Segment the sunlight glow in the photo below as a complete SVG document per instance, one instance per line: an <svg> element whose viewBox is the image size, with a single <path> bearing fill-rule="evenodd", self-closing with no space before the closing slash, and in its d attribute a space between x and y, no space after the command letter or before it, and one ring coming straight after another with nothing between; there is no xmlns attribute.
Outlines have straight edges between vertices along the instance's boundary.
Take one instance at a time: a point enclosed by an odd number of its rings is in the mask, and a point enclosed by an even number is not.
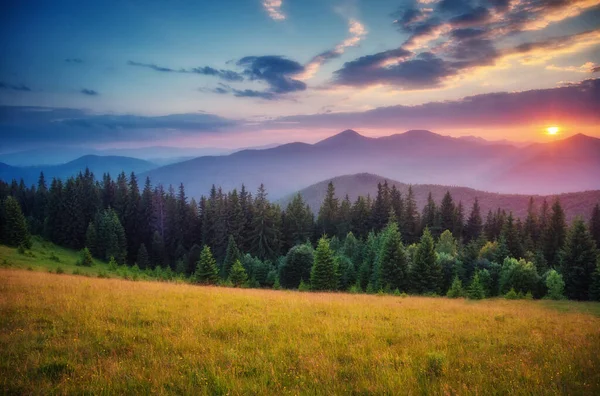
<svg viewBox="0 0 600 396"><path fill-rule="evenodd" d="M555 135L558 134L559 130L559 127L555 126L551 126L551 127L546 128L547 134L551 135Z"/></svg>

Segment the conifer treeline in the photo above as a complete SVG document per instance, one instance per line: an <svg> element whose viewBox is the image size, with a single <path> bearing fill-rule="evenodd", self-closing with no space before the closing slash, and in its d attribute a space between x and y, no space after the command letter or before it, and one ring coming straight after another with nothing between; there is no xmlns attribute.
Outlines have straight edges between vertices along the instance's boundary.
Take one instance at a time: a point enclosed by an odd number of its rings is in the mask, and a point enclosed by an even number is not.
<svg viewBox="0 0 600 396"><path fill-rule="evenodd" d="M600 245L600 207L595 205L589 226L578 218L568 227L559 200L535 208L531 198L527 218L523 221L500 209L486 213L484 221L477 199L468 211L447 192L439 205L430 195L424 208L419 212L411 188L404 197L394 186L379 183L376 198L360 197L354 202L336 198L333 184L329 184L326 196L316 218L299 194L284 209L268 200L262 184L254 195L242 185L240 190L225 192L215 187L198 201L187 198L183 184L176 190L152 185L148 178L141 189L136 176L122 173L114 180L106 173L100 181L87 171L65 181L54 179L49 188L42 173L37 186L26 187L23 182L0 183L0 199L2 203L0 237L5 243L16 245L28 240L23 232L42 235L57 244L75 249L87 248L98 258L136 265L143 269L161 266L201 282L214 282L227 279L236 284L329 290L377 291L491 296L513 292L541 297L551 292L561 294L562 290L549 290L548 284L559 285L564 281L564 293L570 298L586 300L600 298L600 273L596 246ZM19 233L14 227L29 229Z"/></svg>

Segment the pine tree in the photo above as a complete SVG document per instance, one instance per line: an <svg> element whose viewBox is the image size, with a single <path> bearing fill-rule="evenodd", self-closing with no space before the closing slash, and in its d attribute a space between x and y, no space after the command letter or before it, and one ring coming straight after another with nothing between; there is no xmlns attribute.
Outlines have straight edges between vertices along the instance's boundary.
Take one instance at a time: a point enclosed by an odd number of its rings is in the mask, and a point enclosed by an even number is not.
<svg viewBox="0 0 600 396"><path fill-rule="evenodd" d="M209 247L205 245L203 249L194 274L194 278L195 282L205 284L216 284L218 280L218 270L216 262Z"/></svg>
<svg viewBox="0 0 600 396"><path fill-rule="evenodd" d="M336 262L334 252L330 249L329 242L324 236L319 241L315 252L313 265L311 271L310 281L312 290L336 290L338 285L337 263Z"/></svg>
<svg viewBox="0 0 600 396"><path fill-rule="evenodd" d="M365 197L359 196L355 202L352 208L352 215L351 228L358 238L365 238L368 234L371 229L370 224L371 213L370 212L370 208Z"/></svg>
<svg viewBox="0 0 600 396"><path fill-rule="evenodd" d="M31 240L30 235L25 217L17 200L14 197L10 196L4 200L3 217L4 217L3 232L4 243L10 246L22 246L27 249L31 249Z"/></svg>
<svg viewBox="0 0 600 396"><path fill-rule="evenodd" d="M95 224L92 222L90 222L87 229L86 234L86 240L85 245L90 251L92 255L98 257L102 258L102 254L98 248L98 242L96 228Z"/></svg>
<svg viewBox="0 0 600 396"><path fill-rule="evenodd" d="M564 276L566 294L569 299L582 300L588 300L592 274L596 268L596 263L598 258L598 254L595 243L585 224L581 218L576 218L573 222L566 239L566 244L562 256L562 273Z"/></svg>
<svg viewBox="0 0 600 396"><path fill-rule="evenodd" d="M221 273L223 279L227 278L228 274L229 274L234 263L242 258L242 255L239 250L235 241L234 237L230 234L229 238L225 258L223 262Z"/></svg>
<svg viewBox="0 0 600 396"><path fill-rule="evenodd" d="M447 191L444 196L441 203L440 208L439 214L440 218L439 220L440 224L440 232L447 230L453 231L455 227L455 223L456 209L454 204L453 199L449 191Z"/></svg>
<svg viewBox="0 0 600 396"><path fill-rule="evenodd" d="M343 238L351 231L352 215L352 206L348 195L346 195L339 208L337 223L336 229L338 238Z"/></svg>
<svg viewBox="0 0 600 396"><path fill-rule="evenodd" d="M473 278L471 283L467 291L467 297L470 299L475 299L477 300L485 298L485 293L482 285L479 278L479 274L477 273L476 273Z"/></svg>
<svg viewBox="0 0 600 396"><path fill-rule="evenodd" d="M559 200L557 198L553 204L549 222L545 230L544 236L544 255L550 267L557 268L560 266L560 251L564 248L565 244L567 228L566 229L565 215Z"/></svg>
<svg viewBox="0 0 600 396"><path fill-rule="evenodd" d="M372 223L376 231L380 231L386 226L388 222L391 205L391 201L390 190L387 181L384 181L384 184L378 183L378 191L373 208L372 215L373 216Z"/></svg>
<svg viewBox="0 0 600 396"><path fill-rule="evenodd" d="M304 243L312 236L314 218L309 206L305 204L305 203L302 197L298 192L287 206L285 213L285 218L283 221L283 231L285 244L284 251L289 249L296 245Z"/></svg>
<svg viewBox="0 0 600 396"><path fill-rule="evenodd" d="M596 267L592 275L592 278L589 291L589 296L590 300L595 301L600 301L600 256L597 262Z"/></svg>
<svg viewBox="0 0 600 396"><path fill-rule="evenodd" d="M254 202L253 217L251 240L251 253L263 261L267 259L275 259L278 255L279 251L280 237L279 233L281 218L281 211L277 205L270 204L267 199L267 194L263 184L259 188Z"/></svg>
<svg viewBox="0 0 600 396"><path fill-rule="evenodd" d="M380 259L381 266L380 273L380 285L390 290L398 289L401 291L407 291L409 286L408 277L409 260L408 255L402 243L396 222L391 222L384 231L385 235L381 248Z"/></svg>
<svg viewBox="0 0 600 396"><path fill-rule="evenodd" d="M247 281L248 277L245 269L238 258L233 264L229 273L229 280L233 285L235 287L239 287Z"/></svg>
<svg viewBox="0 0 600 396"><path fill-rule="evenodd" d="M436 245L436 252L439 254L444 253L449 255L453 257L457 256L458 252L458 246L456 240L453 235L449 230L445 230L441 235Z"/></svg>
<svg viewBox="0 0 600 396"><path fill-rule="evenodd" d="M481 235L483 226L482 225L482 221L480 208L479 203L477 198L476 198L472 208L468 219L465 228L465 242L469 242L476 239Z"/></svg>
<svg viewBox="0 0 600 396"><path fill-rule="evenodd" d="M320 233L332 237L337 234L336 224L337 224L339 213L339 209L338 200L335 196L335 187L331 181L328 185L326 196L320 208L317 221L317 225Z"/></svg>
<svg viewBox="0 0 600 396"><path fill-rule="evenodd" d="M440 222L439 212L435 202L432 197L431 191L428 195L427 202L425 206L422 211L421 226L423 229L427 228L433 236L437 237L441 233L440 228Z"/></svg>
<svg viewBox="0 0 600 396"><path fill-rule="evenodd" d="M456 276L453 281L451 286L446 295L447 297L452 298L456 298L463 297L465 294L464 290L462 286L462 283L458 276Z"/></svg>
<svg viewBox="0 0 600 396"><path fill-rule="evenodd" d="M536 247L536 242L539 238L539 231L538 218L536 212L534 201L533 197L530 197L528 206L527 215L524 225L524 248L529 251L535 251Z"/></svg>
<svg viewBox="0 0 600 396"><path fill-rule="evenodd" d="M499 239L505 242L510 256L516 258L522 258L524 254L523 248L521 242L521 238L518 231L513 218L512 213L510 213L506 219Z"/></svg>
<svg viewBox="0 0 600 396"><path fill-rule="evenodd" d="M244 232L246 224L246 219L244 215L241 203L236 189L235 188L228 198L227 221L227 227L230 237L233 237L235 243L238 247L242 246L244 238Z"/></svg>
<svg viewBox="0 0 600 396"><path fill-rule="evenodd" d="M415 292L420 293L438 293L442 280L442 273L441 268L437 262L435 254L433 238L428 228L426 228L416 251L411 277L412 281L412 286Z"/></svg>
<svg viewBox="0 0 600 396"><path fill-rule="evenodd" d="M368 235L364 250L363 258L359 268L358 275L358 281L362 290L366 290L367 287L371 280L373 270L379 251L379 247L377 243L377 239L374 232L370 232ZM377 277L378 280L378 274Z"/></svg>
<svg viewBox="0 0 600 396"><path fill-rule="evenodd" d="M93 259L91 254L88 248L86 246L80 253L80 257L76 265L89 267L93 265Z"/></svg>
<svg viewBox="0 0 600 396"><path fill-rule="evenodd" d="M420 221L412 186L409 186L407 197L405 203L404 226L401 230L404 239L406 244L412 244L417 242L419 237L419 225Z"/></svg>
<svg viewBox="0 0 600 396"><path fill-rule="evenodd" d="M600 248L600 204L596 204L592 211L592 215L590 221L589 229L592 236L595 241L598 248Z"/></svg>
<svg viewBox="0 0 600 396"><path fill-rule="evenodd" d="M148 252L144 243L141 243L139 247L137 254L137 264L140 269L143 270L150 268L150 261L149 257Z"/></svg>

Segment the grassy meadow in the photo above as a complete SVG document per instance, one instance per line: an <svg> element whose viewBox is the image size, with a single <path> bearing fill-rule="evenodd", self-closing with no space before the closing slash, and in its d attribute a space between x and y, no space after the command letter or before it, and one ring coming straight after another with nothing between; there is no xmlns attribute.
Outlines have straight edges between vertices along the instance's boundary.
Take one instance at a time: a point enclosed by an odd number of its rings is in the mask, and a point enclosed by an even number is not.
<svg viewBox="0 0 600 396"><path fill-rule="evenodd" d="M73 276L64 262L65 274L48 273L34 245L37 265L16 260L28 258L2 246L0 259L12 260L11 267L0 269L0 389L2 394L122 394L126 393L233 394L600 394L600 321L598 303L490 300L475 302L459 299L316 293L197 286L182 284Z"/></svg>

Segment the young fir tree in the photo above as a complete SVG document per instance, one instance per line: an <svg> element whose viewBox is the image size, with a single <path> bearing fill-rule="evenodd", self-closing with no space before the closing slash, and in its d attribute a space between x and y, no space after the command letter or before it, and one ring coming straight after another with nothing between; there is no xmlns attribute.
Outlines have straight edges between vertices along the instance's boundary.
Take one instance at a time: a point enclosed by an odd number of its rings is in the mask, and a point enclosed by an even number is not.
<svg viewBox="0 0 600 396"><path fill-rule="evenodd" d="M453 257L456 257L458 253L458 246L456 240L450 230L445 230L441 235L436 245L436 252L439 254L444 253L449 255Z"/></svg>
<svg viewBox="0 0 600 396"><path fill-rule="evenodd" d="M137 264L140 269L143 270L150 268L150 261L148 252L144 243L141 243L137 253Z"/></svg>
<svg viewBox="0 0 600 396"><path fill-rule="evenodd" d="M420 220L413 191L411 186L409 186L407 197L405 201L404 226L401 230L403 236L406 244L409 245L417 242L418 240L420 230L419 229Z"/></svg>
<svg viewBox="0 0 600 396"><path fill-rule="evenodd" d="M194 276L195 282L205 284L216 284L218 280L218 270L216 262L209 247L205 245L200 256Z"/></svg>
<svg viewBox="0 0 600 396"><path fill-rule="evenodd" d="M411 275L412 287L416 293L437 293L441 284L442 278L442 273L441 266L437 262L434 247L433 238L428 228L426 228L415 253L414 263Z"/></svg>
<svg viewBox="0 0 600 396"><path fill-rule="evenodd" d="M3 226L4 228L3 233L4 243L10 246L22 246L27 249L31 248L31 240L30 235L25 217L17 200L13 196L8 196L4 202L4 222Z"/></svg>
<svg viewBox="0 0 600 396"><path fill-rule="evenodd" d="M457 298L462 297L466 294L462 286L462 283L458 276L455 276L455 277L450 288L447 293L446 296L450 298Z"/></svg>
<svg viewBox="0 0 600 396"><path fill-rule="evenodd" d="M384 232L385 234L380 254L380 285L385 289L393 290L398 289L401 291L407 291L409 286L408 277L409 260L408 255L402 243L396 222L390 222Z"/></svg>
<svg viewBox="0 0 600 396"><path fill-rule="evenodd" d="M565 283L562 276L556 271L553 269L546 274L546 279L545 283L548 290L546 298L553 300L561 300L565 298L564 293Z"/></svg>
<svg viewBox="0 0 600 396"><path fill-rule="evenodd" d="M595 243L585 224L581 218L576 218L572 224L567 236L564 250L562 253L562 272L564 277L566 294L569 299L582 300L588 300L592 274L596 267L597 255L598 255Z"/></svg>
<svg viewBox="0 0 600 396"><path fill-rule="evenodd" d="M310 279L311 283L311 288L314 290L337 290L338 280L337 265L334 252L330 249L329 242L324 236L319 241L315 252L313 266L311 270L311 275Z"/></svg>
<svg viewBox="0 0 600 396"><path fill-rule="evenodd" d="M235 262L240 260L242 256L238 248L234 238L231 234L229 237L225 258L223 262L221 274L223 279L226 279L230 272L232 267Z"/></svg>
<svg viewBox="0 0 600 396"><path fill-rule="evenodd" d="M238 258L233 264L230 271L229 276L229 280L233 285L235 287L239 287L243 285L248 279L248 277L245 269Z"/></svg>
<svg viewBox="0 0 600 396"><path fill-rule="evenodd" d="M485 294L483 286L480 281L479 274L477 273L476 272L467 291L467 297L470 299L475 299L477 300L485 298Z"/></svg>
<svg viewBox="0 0 600 396"><path fill-rule="evenodd" d="M78 266L82 266L91 267L93 264L93 259L91 253L87 247L80 252L80 257L77 263Z"/></svg>

